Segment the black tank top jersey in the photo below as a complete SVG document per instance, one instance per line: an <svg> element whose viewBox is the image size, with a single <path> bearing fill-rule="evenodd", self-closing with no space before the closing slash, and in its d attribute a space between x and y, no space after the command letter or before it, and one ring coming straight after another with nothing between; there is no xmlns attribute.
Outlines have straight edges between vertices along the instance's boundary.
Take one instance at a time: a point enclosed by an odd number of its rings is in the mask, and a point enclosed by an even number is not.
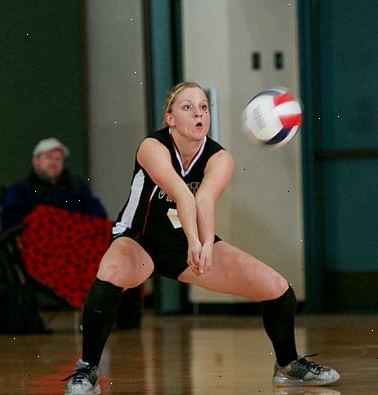
<svg viewBox="0 0 378 395"><path fill-rule="evenodd" d="M175 201L153 182L147 173L136 160L130 192L127 201L119 215L117 221L113 227L113 239L122 236L127 236L141 242L145 241L159 251L170 251L174 254L183 248L187 249L187 240L177 216L176 205ZM224 148L209 137L205 137L202 145L188 168L184 171L178 151L171 136L168 127L148 136L156 139L169 149L173 166L177 173L185 182L191 191L195 194L204 176L204 172L207 162L211 156Z"/></svg>

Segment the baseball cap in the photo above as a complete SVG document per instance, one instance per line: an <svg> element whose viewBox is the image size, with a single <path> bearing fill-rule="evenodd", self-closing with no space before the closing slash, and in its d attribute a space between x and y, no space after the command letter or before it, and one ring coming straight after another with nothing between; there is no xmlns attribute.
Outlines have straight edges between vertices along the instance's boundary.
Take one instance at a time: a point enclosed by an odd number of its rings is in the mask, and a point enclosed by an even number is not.
<svg viewBox="0 0 378 395"><path fill-rule="evenodd" d="M36 146L33 151L33 156L36 156L42 153L50 151L56 149L61 149L63 152L65 157L67 157L70 153L68 148L57 139L53 137L45 139L44 139L40 141L39 142Z"/></svg>

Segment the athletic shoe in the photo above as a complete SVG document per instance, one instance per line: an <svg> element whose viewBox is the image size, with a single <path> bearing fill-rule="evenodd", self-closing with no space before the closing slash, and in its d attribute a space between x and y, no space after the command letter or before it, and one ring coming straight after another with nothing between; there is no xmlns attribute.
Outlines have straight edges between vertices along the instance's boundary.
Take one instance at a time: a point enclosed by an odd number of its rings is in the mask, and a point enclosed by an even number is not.
<svg viewBox="0 0 378 395"><path fill-rule="evenodd" d="M305 358L316 354L304 356L305 357L298 356L298 358L290 363L286 366L282 367L276 363L274 369L273 380L273 384L277 386L319 386L332 384L340 379L340 374L335 370L329 367L320 365Z"/></svg>
<svg viewBox="0 0 378 395"><path fill-rule="evenodd" d="M76 367L72 374L63 380L64 381L69 380L65 387L65 395L97 395L101 393L100 386L96 383L97 379L97 366L90 366L90 364L82 361L83 360L79 359L76 365Z"/></svg>

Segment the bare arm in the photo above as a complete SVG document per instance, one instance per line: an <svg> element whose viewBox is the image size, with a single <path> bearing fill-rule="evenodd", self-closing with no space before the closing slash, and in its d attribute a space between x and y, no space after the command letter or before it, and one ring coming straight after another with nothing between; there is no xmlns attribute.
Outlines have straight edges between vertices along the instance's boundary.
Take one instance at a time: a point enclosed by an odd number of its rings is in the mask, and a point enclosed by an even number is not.
<svg viewBox="0 0 378 395"><path fill-rule="evenodd" d="M231 180L233 171L233 160L230 154L226 151L222 150L210 158L205 169L204 177L198 190L196 195L197 215L197 220L200 240L203 246L200 261L200 271L204 272L210 269L212 262L212 250L215 232L215 206L216 202Z"/></svg>
<svg viewBox="0 0 378 395"><path fill-rule="evenodd" d="M201 247L198 234L197 223L197 213L196 204L194 196L185 183L178 175L172 166L170 154L167 148L154 138L147 138L142 143L137 154L137 159L139 163L147 172L153 181L167 194L175 200L177 208L177 213L188 241L189 246L188 253L188 264L197 266Z"/></svg>

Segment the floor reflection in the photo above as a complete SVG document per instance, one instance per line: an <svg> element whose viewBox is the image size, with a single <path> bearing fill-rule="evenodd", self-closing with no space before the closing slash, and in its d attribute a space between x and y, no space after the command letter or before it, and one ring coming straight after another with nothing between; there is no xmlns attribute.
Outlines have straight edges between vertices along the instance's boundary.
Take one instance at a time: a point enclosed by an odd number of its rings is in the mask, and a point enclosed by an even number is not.
<svg viewBox="0 0 378 395"><path fill-rule="evenodd" d="M151 314L144 317L142 329L125 330L112 333L105 350L100 367L101 383L104 395L130 394L135 395L302 395L318 394L327 395L378 395L376 381L378 375L378 343L375 335L378 331L378 316L302 316L297 319L297 338L298 348L302 354L318 352L317 362L337 368L341 372L342 378L339 383L329 387L274 388L271 383L274 360L271 346L261 325L260 317L205 317L201 316L157 317ZM20 336L0 335L0 392L9 395L31 394L36 395L52 395L64 393L61 379L69 375L81 351L81 334L67 329L72 327L72 319L68 311L54 316L51 326L56 326L57 330L54 335L26 335Z"/></svg>

